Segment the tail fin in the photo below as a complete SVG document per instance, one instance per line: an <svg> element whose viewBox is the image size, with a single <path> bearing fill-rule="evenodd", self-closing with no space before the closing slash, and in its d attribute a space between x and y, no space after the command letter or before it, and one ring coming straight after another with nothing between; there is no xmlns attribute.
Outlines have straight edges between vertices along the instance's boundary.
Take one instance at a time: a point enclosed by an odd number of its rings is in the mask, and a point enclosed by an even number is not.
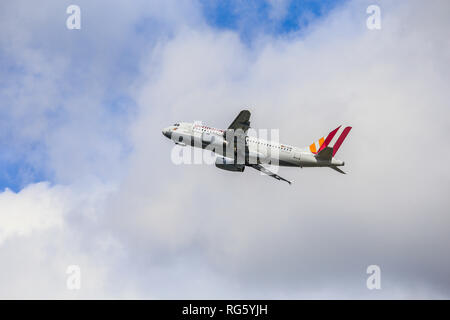
<svg viewBox="0 0 450 320"><path fill-rule="evenodd" d="M339 149L341 145L352 128L352 127L347 126L342 132L336 142L332 145L333 149L333 156L336 154Z"/></svg>
<svg viewBox="0 0 450 320"><path fill-rule="evenodd" d="M324 140L324 137L320 138L317 142L313 143L309 146L309 149L312 153L317 154L321 152L324 149L328 147L332 148L333 151L332 156L334 156L350 131L352 127L347 127L343 128L340 125L339 127L330 132Z"/></svg>

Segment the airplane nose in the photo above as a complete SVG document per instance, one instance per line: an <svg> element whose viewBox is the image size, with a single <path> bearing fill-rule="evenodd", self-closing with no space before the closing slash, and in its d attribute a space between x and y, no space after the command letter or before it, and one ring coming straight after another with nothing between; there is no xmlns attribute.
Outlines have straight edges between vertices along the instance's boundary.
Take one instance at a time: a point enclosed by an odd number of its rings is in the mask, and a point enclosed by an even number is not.
<svg viewBox="0 0 450 320"><path fill-rule="evenodd" d="M171 131L167 129L163 129L162 132L163 135L170 139L171 137Z"/></svg>

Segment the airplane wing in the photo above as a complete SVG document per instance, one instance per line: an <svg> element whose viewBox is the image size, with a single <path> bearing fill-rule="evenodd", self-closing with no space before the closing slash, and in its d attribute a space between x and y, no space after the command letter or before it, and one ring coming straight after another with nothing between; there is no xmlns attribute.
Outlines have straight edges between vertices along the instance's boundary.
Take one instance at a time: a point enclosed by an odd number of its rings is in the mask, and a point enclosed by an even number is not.
<svg viewBox="0 0 450 320"><path fill-rule="evenodd" d="M240 129L246 132L250 126L250 112L247 110L242 110L228 128L228 129L232 129L235 130Z"/></svg>
<svg viewBox="0 0 450 320"><path fill-rule="evenodd" d="M262 172L267 175L272 177L278 180L286 181L287 183L291 184L292 182L283 178L280 176L272 172L266 168L261 165L257 164L253 164L255 165L249 165L252 167L257 170Z"/></svg>

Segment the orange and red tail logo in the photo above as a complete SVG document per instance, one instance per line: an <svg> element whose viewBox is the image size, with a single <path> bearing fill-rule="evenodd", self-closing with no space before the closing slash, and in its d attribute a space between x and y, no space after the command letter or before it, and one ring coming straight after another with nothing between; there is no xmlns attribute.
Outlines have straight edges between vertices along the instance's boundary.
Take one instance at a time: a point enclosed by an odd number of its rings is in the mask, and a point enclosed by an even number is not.
<svg viewBox="0 0 450 320"><path fill-rule="evenodd" d="M342 144L348 134L352 128L350 126L343 128L340 126L334 130L330 132L326 138L322 137L316 142L312 143L309 147L309 149L313 154L317 154L322 150L327 147L333 147L333 156L334 156Z"/></svg>

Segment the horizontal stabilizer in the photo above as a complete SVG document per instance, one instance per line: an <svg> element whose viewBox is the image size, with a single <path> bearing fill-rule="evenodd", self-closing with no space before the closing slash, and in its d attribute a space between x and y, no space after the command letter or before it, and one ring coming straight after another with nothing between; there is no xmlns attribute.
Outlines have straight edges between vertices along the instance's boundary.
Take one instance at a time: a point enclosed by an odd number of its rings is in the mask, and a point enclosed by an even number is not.
<svg viewBox="0 0 450 320"><path fill-rule="evenodd" d="M337 167L335 166L330 166L330 168L340 173L345 174L346 174L346 173Z"/></svg>

